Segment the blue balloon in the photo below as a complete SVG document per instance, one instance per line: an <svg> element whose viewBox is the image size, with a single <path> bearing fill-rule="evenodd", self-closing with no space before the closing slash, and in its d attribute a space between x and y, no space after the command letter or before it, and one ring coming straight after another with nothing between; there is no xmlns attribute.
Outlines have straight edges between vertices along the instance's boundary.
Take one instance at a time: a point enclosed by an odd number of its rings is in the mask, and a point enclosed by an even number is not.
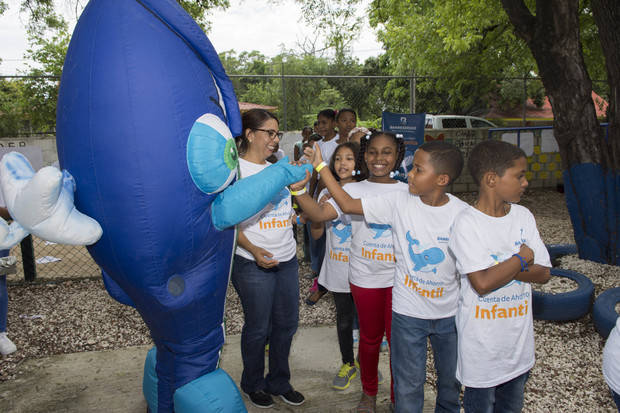
<svg viewBox="0 0 620 413"><path fill-rule="evenodd" d="M73 175L76 183L75 204L78 209L99 222L103 230L101 240L87 248L102 270L106 287L112 296L126 304L135 306L149 328L156 346L157 400L148 402L152 411L173 412L173 392L193 381L197 386L210 381L198 379L215 371L224 338L223 314L235 239L234 225L258 212L287 185L302 179L310 167L293 167L283 160L248 178L236 182L237 154L232 137L241 134L241 119L235 94L213 47L200 28L174 0L91 0L78 21L67 54L60 85L57 114L57 146L61 165ZM228 404L236 407L239 399Z"/></svg>

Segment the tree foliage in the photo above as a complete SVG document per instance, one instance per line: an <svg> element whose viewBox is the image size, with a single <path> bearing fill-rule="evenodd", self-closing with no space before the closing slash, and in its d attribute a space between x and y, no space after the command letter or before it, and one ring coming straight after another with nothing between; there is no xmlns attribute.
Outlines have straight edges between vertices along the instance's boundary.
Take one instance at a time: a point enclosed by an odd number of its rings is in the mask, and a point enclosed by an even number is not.
<svg viewBox="0 0 620 413"><path fill-rule="evenodd" d="M503 85L501 81L508 78L530 76L538 73L536 62L524 41L514 34L511 24L500 3L481 0L373 0L370 9L370 21L372 26L378 29L379 40L383 43L391 62L395 74L408 75L413 72L418 76L426 76L434 78L418 82L420 92L429 94L430 100L418 99L417 110L431 112L448 108L455 113L473 113L487 106L487 99L495 97ZM587 7L581 6L580 11L584 48L588 50L586 62L599 77L604 78L604 68L597 35L591 12ZM513 86L509 81L506 86Z"/></svg>

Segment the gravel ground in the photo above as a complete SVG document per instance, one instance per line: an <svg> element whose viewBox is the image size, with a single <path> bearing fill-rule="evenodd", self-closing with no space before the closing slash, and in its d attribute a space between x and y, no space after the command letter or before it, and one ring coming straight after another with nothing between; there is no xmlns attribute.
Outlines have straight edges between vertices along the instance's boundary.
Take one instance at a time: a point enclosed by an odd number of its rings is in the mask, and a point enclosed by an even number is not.
<svg viewBox="0 0 620 413"><path fill-rule="evenodd" d="M106 350L151 343L148 331L135 309L121 305L108 296L100 277L70 277L41 279L33 284L27 284L14 278L9 278L9 335L19 348L17 352L0 360L0 382L15 379L25 372L23 360L58 354L98 350ZM595 330L589 314L580 320L564 323L535 321L537 363L532 372L526 388L524 412L612 412L616 411L601 373L602 351L604 342ZM531 190L523 197L522 204L530 209L536 217L541 236L546 243L574 243L572 230L563 195L552 190ZM303 301L312 282L304 276L310 272L308 265L300 260L300 326L335 325L335 308L330 295L325 296L316 306L308 307ZM609 288L620 286L620 267L603 265L579 259L575 256L567 256L559 259L559 266L584 273L595 283L595 296ZM226 328L228 334L240 334L243 317L238 297L232 288L228 292L226 311ZM543 289L551 293L573 288L573 283L554 278ZM435 375L432 365L432 355L429 350L428 369L428 383L435 385ZM476 194L459 194L465 201L472 202ZM299 247L297 256L304 257Z"/></svg>

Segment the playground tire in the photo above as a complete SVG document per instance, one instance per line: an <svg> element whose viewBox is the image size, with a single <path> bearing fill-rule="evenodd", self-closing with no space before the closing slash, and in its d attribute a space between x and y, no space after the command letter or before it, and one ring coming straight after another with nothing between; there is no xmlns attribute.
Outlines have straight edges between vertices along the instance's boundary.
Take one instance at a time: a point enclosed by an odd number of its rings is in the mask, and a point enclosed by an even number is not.
<svg viewBox="0 0 620 413"><path fill-rule="evenodd" d="M533 291L533 299L532 306L534 319L556 321L567 321L579 319L588 313L592 304L594 290L594 286L591 280L583 274L573 271L564 269L552 268L550 271L552 276L566 277L574 281L578 284L577 289L570 291L556 294Z"/></svg>
<svg viewBox="0 0 620 413"><path fill-rule="evenodd" d="M603 338L607 338L615 325L618 317L619 316L615 309L616 304L620 301L620 287L616 287L607 290L600 294L595 300L592 311L592 316L595 327L598 332Z"/></svg>
<svg viewBox="0 0 620 413"><path fill-rule="evenodd" d="M562 256L566 255L577 254L577 248L575 244L546 244L546 247L549 253L551 261Z"/></svg>

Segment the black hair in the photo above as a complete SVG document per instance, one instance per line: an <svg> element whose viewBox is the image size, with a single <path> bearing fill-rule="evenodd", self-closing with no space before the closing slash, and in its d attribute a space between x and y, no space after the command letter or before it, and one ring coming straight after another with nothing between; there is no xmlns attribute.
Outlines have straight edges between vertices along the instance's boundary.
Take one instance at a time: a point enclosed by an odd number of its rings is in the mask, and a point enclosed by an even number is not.
<svg viewBox="0 0 620 413"><path fill-rule="evenodd" d="M525 152L520 148L507 142L494 140L486 140L476 145L471 151L468 160L468 167L470 174L478 186L486 172L495 172L499 177L503 176L506 170L511 167L517 159L526 158Z"/></svg>
<svg viewBox="0 0 620 413"><path fill-rule="evenodd" d="M355 111L353 109L349 108L343 108L337 111L335 119L337 121L342 113L348 112L352 114L357 121L357 115Z"/></svg>
<svg viewBox="0 0 620 413"><path fill-rule="evenodd" d="M432 141L422 144L418 149L427 152L430 156L430 161L436 174L444 174L448 175L450 179L450 183L454 182L460 175L463 169L464 161L461 151L453 144L443 141Z"/></svg>
<svg viewBox="0 0 620 413"><path fill-rule="evenodd" d="M322 140L323 138L322 136L316 133L313 133L309 138L308 140L309 142L318 141Z"/></svg>
<svg viewBox="0 0 620 413"><path fill-rule="evenodd" d="M336 155L341 148L349 148L353 153L355 161L353 180L358 181L365 179L363 174L356 172L361 169L361 166L359 156L360 147L357 143L353 142L344 142L346 143L339 144L334 151L329 164L329 168L336 180L340 181L340 178L336 172L335 167L335 161Z"/></svg>
<svg viewBox="0 0 620 413"><path fill-rule="evenodd" d="M313 128L309 126L304 126L302 130L302 134L305 130L310 130L310 132L313 132Z"/></svg>
<svg viewBox="0 0 620 413"><path fill-rule="evenodd" d="M260 109L250 109L242 114L242 134L236 138L236 142L240 156L244 155L247 151L249 147L249 142L246 134L246 130L254 130L261 127L270 119L274 119L279 124L278 118L272 113L264 109Z"/></svg>
<svg viewBox="0 0 620 413"><path fill-rule="evenodd" d="M367 166L364 159L367 148L371 141L373 139L379 136L386 136L392 138L396 144L398 153L395 164L391 172L396 174L404 158L405 152L405 147L404 140L401 135L396 135L390 132L378 130L376 130L371 134L361 138L360 143L359 160L358 164L361 165L364 171L361 170L355 171L359 173L369 175L367 172Z"/></svg>
<svg viewBox="0 0 620 413"><path fill-rule="evenodd" d="M336 112L332 109L323 109L325 110L321 110L317 115L317 119L320 117L325 117L327 118L335 121L336 117Z"/></svg>

